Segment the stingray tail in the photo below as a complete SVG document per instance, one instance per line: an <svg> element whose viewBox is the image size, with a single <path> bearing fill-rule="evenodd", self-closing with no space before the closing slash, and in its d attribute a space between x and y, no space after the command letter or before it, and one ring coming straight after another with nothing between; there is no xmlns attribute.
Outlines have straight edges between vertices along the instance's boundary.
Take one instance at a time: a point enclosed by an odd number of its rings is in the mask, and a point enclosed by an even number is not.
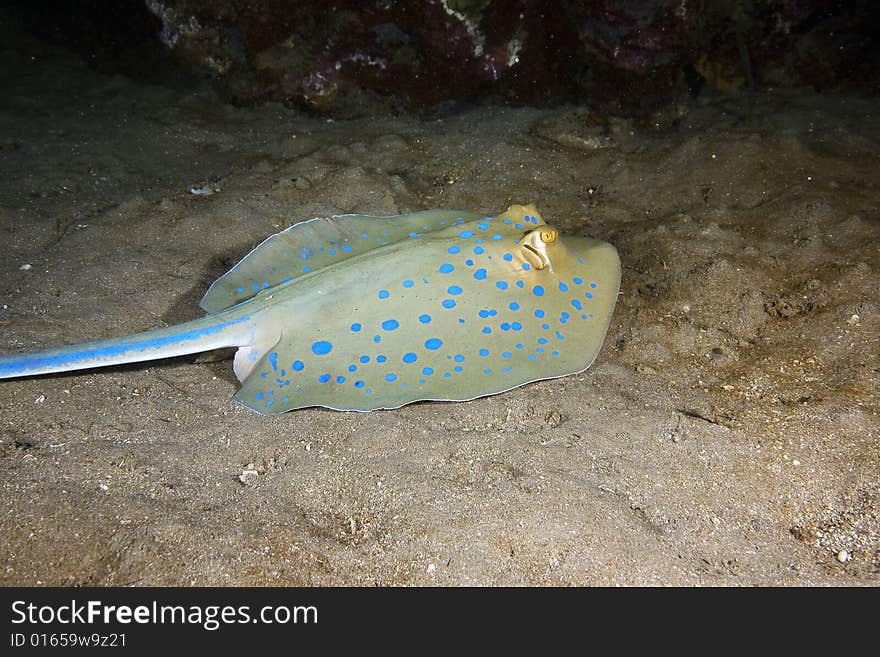
<svg viewBox="0 0 880 657"><path fill-rule="evenodd" d="M0 379L14 378L109 366L193 354L220 348L238 346L248 342L253 323L250 315L220 313L166 328L158 329L123 337L35 352L0 357Z"/></svg>

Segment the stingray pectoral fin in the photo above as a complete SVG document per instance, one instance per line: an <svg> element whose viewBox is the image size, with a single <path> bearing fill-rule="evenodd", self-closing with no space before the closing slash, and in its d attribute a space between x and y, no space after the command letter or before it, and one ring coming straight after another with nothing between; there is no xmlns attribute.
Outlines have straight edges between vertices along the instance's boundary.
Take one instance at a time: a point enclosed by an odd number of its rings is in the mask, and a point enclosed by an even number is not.
<svg viewBox="0 0 880 657"><path fill-rule="evenodd" d="M321 406L338 410L356 410L365 411L388 406L368 397L369 387L360 379L362 366L354 354L345 350L341 345L331 346L330 342L316 341L310 348L302 335L288 332L254 363L240 390L234 396L235 401L262 414L275 414L299 408ZM413 400L404 398L389 405L396 407Z"/></svg>
<svg viewBox="0 0 880 657"><path fill-rule="evenodd" d="M583 237L565 237L566 241L579 258L583 259L589 277L586 308L591 315L589 320L580 324L578 331L582 349L579 356L579 362L573 363L572 372L585 370L594 362L603 344L619 294L621 275L621 265L618 253L614 246L605 242Z"/></svg>
<svg viewBox="0 0 880 657"><path fill-rule="evenodd" d="M229 271L214 282L200 302L200 307L208 313L215 313L255 296L262 291L305 275L315 273L326 267L401 241L410 240L460 222L473 221L483 217L479 214L454 210L430 210L395 216L344 215L312 219L298 223L266 239L249 253Z"/></svg>
<svg viewBox="0 0 880 657"><path fill-rule="evenodd" d="M235 358L235 374L242 382L242 386L233 397L236 402L262 414L272 414L291 410L288 404L291 394L297 389L298 371L303 366L300 361L287 361L277 343L269 350L258 355L259 346L250 346L239 349Z"/></svg>

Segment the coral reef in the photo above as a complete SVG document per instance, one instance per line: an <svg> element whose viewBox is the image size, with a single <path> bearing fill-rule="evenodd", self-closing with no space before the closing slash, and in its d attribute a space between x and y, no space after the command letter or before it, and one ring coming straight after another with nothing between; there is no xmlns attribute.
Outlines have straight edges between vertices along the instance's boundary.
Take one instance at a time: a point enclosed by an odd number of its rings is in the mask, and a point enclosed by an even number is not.
<svg viewBox="0 0 880 657"><path fill-rule="evenodd" d="M605 114L650 116L684 94L697 93L707 86L725 93L758 86L811 86L819 90L842 87L872 89L879 82L876 37L869 26L880 23L880 3L863 0L467 0L423 0L415 3L386 0L337 0L331 4L313 0L121 0L109 10L98 0L60 4L51 12L41 10L42 3L19 4L30 30L42 38L65 42L91 62L110 69L127 59L126 73L155 69L155 51L170 55L187 70L212 78L230 103L248 105L272 100L330 115L366 114L378 109L430 109L449 101L487 97L522 104L584 103Z"/></svg>

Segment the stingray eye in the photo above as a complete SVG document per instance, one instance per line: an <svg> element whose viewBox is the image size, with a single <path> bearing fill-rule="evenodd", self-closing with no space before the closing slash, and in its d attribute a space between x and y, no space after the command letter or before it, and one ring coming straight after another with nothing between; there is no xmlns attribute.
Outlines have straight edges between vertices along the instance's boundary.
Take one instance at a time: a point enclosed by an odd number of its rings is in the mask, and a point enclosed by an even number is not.
<svg viewBox="0 0 880 657"><path fill-rule="evenodd" d="M557 230L552 228L548 230L541 231L540 235L540 239L546 244L552 244L557 240L558 234Z"/></svg>

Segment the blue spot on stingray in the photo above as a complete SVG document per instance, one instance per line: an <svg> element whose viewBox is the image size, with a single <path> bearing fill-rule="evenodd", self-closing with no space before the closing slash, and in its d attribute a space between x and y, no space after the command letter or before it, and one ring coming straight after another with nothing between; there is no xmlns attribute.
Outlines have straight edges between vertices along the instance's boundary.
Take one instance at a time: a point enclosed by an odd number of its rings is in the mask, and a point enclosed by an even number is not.
<svg viewBox="0 0 880 657"><path fill-rule="evenodd" d="M573 278L573 283L576 285L580 285L584 282L583 281L580 277L577 277Z"/></svg>
<svg viewBox="0 0 880 657"><path fill-rule="evenodd" d="M351 331L356 333L362 330L362 325L359 323L354 323L350 325L350 329Z"/></svg>
<svg viewBox="0 0 880 657"><path fill-rule="evenodd" d="M448 253L453 254L458 254L461 250L459 246L455 245L454 245L452 246L451 246L447 249Z"/></svg>
<svg viewBox="0 0 880 657"><path fill-rule="evenodd" d="M590 286L591 288L595 289L597 286L597 284L595 283L591 283Z"/></svg>
<svg viewBox="0 0 880 657"><path fill-rule="evenodd" d="M501 290L507 290L509 286L507 282L505 281L497 281L496 283L496 287Z"/></svg>
<svg viewBox="0 0 880 657"><path fill-rule="evenodd" d="M465 358L462 354L457 354L456 356L455 354L454 361L457 362L462 362L466 359Z"/></svg>
<svg viewBox="0 0 880 657"><path fill-rule="evenodd" d="M414 283L411 279L407 279L402 282L403 287L406 288L412 288L414 285Z"/></svg>
<svg viewBox="0 0 880 657"><path fill-rule="evenodd" d="M543 337L542 337L538 339L538 343L544 345L542 344L547 344L547 339Z"/></svg>
<svg viewBox="0 0 880 657"><path fill-rule="evenodd" d="M318 382L322 384L325 384L330 381L331 377L330 375L325 373L325 374L320 375L318 378Z"/></svg>
<svg viewBox="0 0 880 657"><path fill-rule="evenodd" d="M503 239L503 236L500 234L495 234L492 236L492 240L498 241L499 240Z"/></svg>
<svg viewBox="0 0 880 657"><path fill-rule="evenodd" d="M461 324L464 324L465 322L466 321L462 318L458 318L458 322Z"/></svg>
<svg viewBox="0 0 880 657"><path fill-rule="evenodd" d="M588 292L586 293L585 294L586 298L591 299L593 297L592 293Z"/></svg>
<svg viewBox="0 0 880 657"><path fill-rule="evenodd" d="M508 219L510 218L505 218L503 221L504 224L509 225L512 223L512 220Z"/></svg>
<svg viewBox="0 0 880 657"><path fill-rule="evenodd" d="M388 373L384 376L385 380L389 382L393 382L397 379L397 375L393 373Z"/></svg>
<svg viewBox="0 0 880 657"><path fill-rule="evenodd" d="M463 371L463 367L461 366L456 366L452 369L454 369L454 371L459 373Z"/></svg>
<svg viewBox="0 0 880 657"><path fill-rule="evenodd" d="M542 323L541 328L544 330L548 330L550 329L550 325L546 323Z"/></svg>
<svg viewBox="0 0 880 657"><path fill-rule="evenodd" d="M367 355L362 355L359 359L359 360L362 364L366 364L370 361L370 357Z"/></svg>
<svg viewBox="0 0 880 657"><path fill-rule="evenodd" d="M442 306L445 308L450 309L455 308L456 304L455 300L451 299L446 299L442 302Z"/></svg>
<svg viewBox="0 0 880 657"><path fill-rule="evenodd" d="M391 234L387 231L383 231L382 235L383 237L387 237Z"/></svg>
<svg viewBox="0 0 880 657"><path fill-rule="evenodd" d="M478 314L482 318L488 318L490 315L489 311L484 309L485 310L480 310Z"/></svg>
<svg viewBox="0 0 880 657"><path fill-rule="evenodd" d="M301 360L297 360L293 362L291 367L295 371L302 371L304 368L304 364Z"/></svg>
<svg viewBox="0 0 880 657"><path fill-rule="evenodd" d="M558 357L560 354L561 353L557 351L553 351L552 354L554 357Z"/></svg>
<svg viewBox="0 0 880 657"><path fill-rule="evenodd" d="M502 331L506 331L510 330L511 326L509 322L505 322L501 323L500 327Z"/></svg>
<svg viewBox="0 0 880 657"><path fill-rule="evenodd" d="M459 233L459 237L467 239L473 237L474 235L473 231L461 231L463 232Z"/></svg>
<svg viewBox="0 0 880 657"><path fill-rule="evenodd" d="M310 267L312 266L304 266L303 268L303 272L306 273L310 272L312 268Z"/></svg>
<svg viewBox="0 0 880 657"><path fill-rule="evenodd" d="M484 231L489 229L489 227L488 223L484 222L480 222L476 225L480 230L484 230Z"/></svg>
<svg viewBox="0 0 880 657"><path fill-rule="evenodd" d="M579 256L578 261L581 264L585 264L584 258L580 257Z"/></svg>
<svg viewBox="0 0 880 657"><path fill-rule="evenodd" d="M439 272L444 274L448 274L454 271L454 267L452 264L448 263L443 263L438 269Z"/></svg>
<svg viewBox="0 0 880 657"><path fill-rule="evenodd" d="M333 347L331 343L327 341L317 341L311 346L312 352L316 355L325 355L331 352Z"/></svg>
<svg viewBox="0 0 880 657"><path fill-rule="evenodd" d="M524 227L524 225L520 223L516 223L515 222L514 227L518 229L523 229Z"/></svg>
<svg viewBox="0 0 880 657"><path fill-rule="evenodd" d="M545 311L541 309L536 309L534 313L535 317L539 318L543 318L545 315Z"/></svg>
<svg viewBox="0 0 880 657"><path fill-rule="evenodd" d="M464 263L468 266L472 266L474 265L474 261L471 259L467 259Z"/></svg>
<svg viewBox="0 0 880 657"><path fill-rule="evenodd" d="M259 285L255 284L252 284L251 287L254 292L259 291L260 289Z"/></svg>
<svg viewBox="0 0 880 657"><path fill-rule="evenodd" d="M505 253L503 256L503 260L508 262L512 261L513 257L512 254L508 253Z"/></svg>
<svg viewBox="0 0 880 657"><path fill-rule="evenodd" d="M517 280L516 283L517 287L522 288L524 288L524 282L521 280Z"/></svg>
<svg viewBox="0 0 880 657"><path fill-rule="evenodd" d="M242 294L246 291L242 288L240 287L236 289L236 291L238 294Z"/></svg>
<svg viewBox="0 0 880 657"><path fill-rule="evenodd" d="M524 346L522 343L518 343L515 345L517 349L521 349L520 350L524 348Z"/></svg>
<svg viewBox="0 0 880 657"><path fill-rule="evenodd" d="M567 323L568 319L570 318L570 314L567 312L563 311L561 314L560 318L560 322L563 324Z"/></svg>
<svg viewBox="0 0 880 657"><path fill-rule="evenodd" d="M437 350L441 347L443 343L441 339L437 338L429 338L424 344L425 348L431 350Z"/></svg>
<svg viewBox="0 0 880 657"><path fill-rule="evenodd" d="M484 373L488 375L492 374L492 370L490 369L486 369L485 368Z"/></svg>
<svg viewBox="0 0 880 657"><path fill-rule="evenodd" d="M391 331L396 330L399 326L399 322L394 319L390 319L382 322L381 325L382 329L386 331Z"/></svg>
<svg viewBox="0 0 880 657"><path fill-rule="evenodd" d="M480 244L484 243L484 240L481 238L477 238L475 241L475 243Z"/></svg>
<svg viewBox="0 0 880 657"><path fill-rule="evenodd" d="M409 352L402 357L402 361L405 363L412 363L417 361L418 360L418 356L414 353L413 352Z"/></svg>
<svg viewBox="0 0 880 657"><path fill-rule="evenodd" d="M378 291L378 298L381 299L386 299L391 295L388 291L383 289Z"/></svg>
<svg viewBox="0 0 880 657"><path fill-rule="evenodd" d="M563 292L565 292L569 289L566 283L562 282L560 282L559 285L559 290Z"/></svg>
<svg viewBox="0 0 880 657"><path fill-rule="evenodd" d="M292 280L292 277L285 277L282 281L282 283L286 283Z"/></svg>
<svg viewBox="0 0 880 657"><path fill-rule="evenodd" d="M381 354L376 357L376 362L379 363L383 363L387 361L387 356L383 354Z"/></svg>
<svg viewBox="0 0 880 657"><path fill-rule="evenodd" d="M356 388L361 388L365 385L364 381L360 380L359 380L354 383Z"/></svg>
<svg viewBox="0 0 880 657"><path fill-rule="evenodd" d="M573 305L576 309L580 311L584 309L581 303L578 299L575 299L571 301L571 305Z"/></svg>
<svg viewBox="0 0 880 657"><path fill-rule="evenodd" d="M345 244L341 246L342 250L348 252L352 251L352 247L346 244Z"/></svg>
<svg viewBox="0 0 880 657"><path fill-rule="evenodd" d="M562 340L564 340L564 335L558 330L555 332L556 334L557 339Z"/></svg>
<svg viewBox="0 0 880 657"><path fill-rule="evenodd" d="M447 292L452 295L457 295L461 294L463 290L460 286L455 285L448 287Z"/></svg>
<svg viewBox="0 0 880 657"><path fill-rule="evenodd" d="M533 289L533 293L537 296L539 297L543 296L545 292L543 287L539 285L535 285Z"/></svg>
<svg viewBox="0 0 880 657"><path fill-rule="evenodd" d="M431 376L434 372L433 368L428 367L424 367L422 371L423 375L427 376Z"/></svg>
<svg viewBox="0 0 880 657"><path fill-rule="evenodd" d="M419 321L423 324L429 324L432 320L431 316L427 314L423 314L418 317Z"/></svg>
<svg viewBox="0 0 880 657"><path fill-rule="evenodd" d="M410 234L409 232L409 237L413 238L421 235L421 233L415 232L411 232Z"/></svg>
<svg viewBox="0 0 880 657"><path fill-rule="evenodd" d="M341 376L337 376L336 381L339 384L341 384L345 382L345 377L340 375Z"/></svg>
<svg viewBox="0 0 880 657"><path fill-rule="evenodd" d="M331 249L329 252L329 255L333 256L336 255L336 251L335 249Z"/></svg>
<svg viewBox="0 0 880 657"><path fill-rule="evenodd" d="M490 334L492 331L490 327L488 326L484 326L486 327L483 327L481 332L484 334Z"/></svg>
<svg viewBox="0 0 880 657"><path fill-rule="evenodd" d="M264 396L264 392L260 392L255 395L255 399L258 400L262 400Z"/></svg>
<svg viewBox="0 0 880 657"><path fill-rule="evenodd" d="M474 278L478 280L484 280L487 276L487 270L483 268L480 268L474 272Z"/></svg>
<svg viewBox="0 0 880 657"><path fill-rule="evenodd" d="M357 366L353 364L349 366L348 369L349 372L353 372L357 371Z"/></svg>
<svg viewBox="0 0 880 657"><path fill-rule="evenodd" d="M477 255L481 255L485 252L484 248L480 246L476 246L474 249L474 253Z"/></svg>
<svg viewBox="0 0 880 657"><path fill-rule="evenodd" d="M502 357L506 359L510 358L512 357L512 353L508 351L504 351L502 354Z"/></svg>
<svg viewBox="0 0 880 657"><path fill-rule="evenodd" d="M275 352L271 352L273 353L268 354L267 359L269 363L273 370L273 371L277 371L277 362L278 354Z"/></svg>
<svg viewBox="0 0 880 657"><path fill-rule="evenodd" d="M515 311L519 310L520 306L517 302L511 302L509 305L510 310Z"/></svg>
<svg viewBox="0 0 880 657"><path fill-rule="evenodd" d="M368 239L369 237L370 236L366 233L365 233L361 235L362 240L363 239Z"/></svg>
<svg viewBox="0 0 880 657"><path fill-rule="evenodd" d="M376 343L377 343L381 342L381 338L382 339L380 335L375 335L373 338L373 342Z"/></svg>
<svg viewBox="0 0 880 657"><path fill-rule="evenodd" d="M483 357L487 357L490 353L488 349L482 348L479 351L479 355Z"/></svg>
<svg viewBox="0 0 880 657"><path fill-rule="evenodd" d="M511 323L511 327L514 331L518 331L522 330L522 325L520 322L516 321Z"/></svg>

